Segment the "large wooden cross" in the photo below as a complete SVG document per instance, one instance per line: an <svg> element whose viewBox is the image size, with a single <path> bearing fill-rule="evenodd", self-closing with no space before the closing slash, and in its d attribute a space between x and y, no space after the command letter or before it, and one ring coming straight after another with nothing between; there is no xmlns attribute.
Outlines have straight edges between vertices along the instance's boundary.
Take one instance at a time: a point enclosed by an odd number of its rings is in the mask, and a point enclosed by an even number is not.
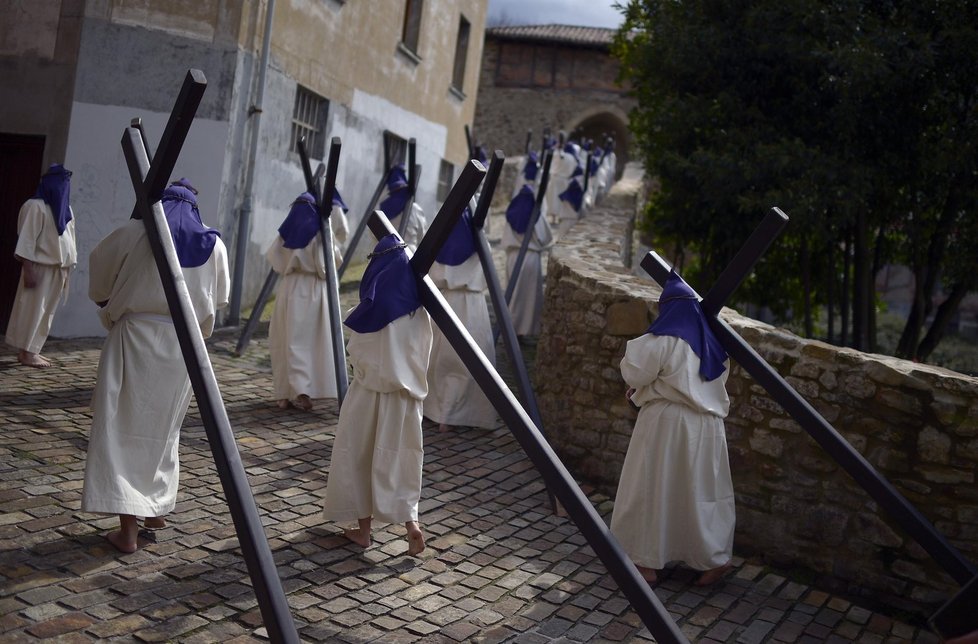
<svg viewBox="0 0 978 644"><path fill-rule="evenodd" d="M325 266L328 309L338 404L341 407L348 388L348 375L339 299L339 282L335 263L332 232L329 220L331 211L341 145L339 137L332 137L328 160L324 188L321 194L317 183L313 175L303 139L298 140L298 148L307 190L315 198L319 216L319 233Z"/></svg>
<svg viewBox="0 0 978 644"><path fill-rule="evenodd" d="M415 274L421 303L454 349L542 476L548 488L554 493L608 570L656 640L663 643L686 642L685 638L622 549L600 516L556 455L532 420L452 310L427 274L439 251L483 177L485 170L478 161L469 161L410 261L410 265ZM375 211L368 224L377 239L396 232L381 211Z"/></svg>
<svg viewBox="0 0 978 644"><path fill-rule="evenodd" d="M125 128L122 144L136 198L138 215L143 221L160 276L171 316L218 473L269 638L276 642L299 642L298 636L236 445L227 414L177 257L160 199L187 135L206 86L204 75L198 70L189 70L162 136L159 146L151 164L140 131L132 127Z"/></svg>
<svg viewBox="0 0 978 644"><path fill-rule="evenodd" d="M913 538L921 545L948 574L960 584L972 587L972 597L976 595L975 587L976 568L881 474L811 405L718 315L730 296L749 274L755 264L787 223L788 218L779 208L773 208L751 235L702 300L701 304L709 325L732 359L736 360L835 461ZM640 264L660 285L664 285L671 269L667 262L655 252L649 252ZM972 625L978 629L978 613L972 612Z"/></svg>

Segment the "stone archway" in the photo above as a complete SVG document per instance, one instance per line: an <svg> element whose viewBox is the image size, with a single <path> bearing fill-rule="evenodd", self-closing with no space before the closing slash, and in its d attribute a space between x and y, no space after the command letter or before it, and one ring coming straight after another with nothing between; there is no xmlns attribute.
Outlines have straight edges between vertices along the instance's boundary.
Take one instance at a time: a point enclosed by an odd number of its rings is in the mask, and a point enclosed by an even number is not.
<svg viewBox="0 0 978 644"><path fill-rule="evenodd" d="M615 138L617 163L616 178L620 178L623 170L630 157L631 139L631 134L628 128L628 118L626 113L619 107L615 105L608 105L585 110L568 123L568 132L571 137L579 140L591 138L598 144L603 143L606 136L611 136Z"/></svg>

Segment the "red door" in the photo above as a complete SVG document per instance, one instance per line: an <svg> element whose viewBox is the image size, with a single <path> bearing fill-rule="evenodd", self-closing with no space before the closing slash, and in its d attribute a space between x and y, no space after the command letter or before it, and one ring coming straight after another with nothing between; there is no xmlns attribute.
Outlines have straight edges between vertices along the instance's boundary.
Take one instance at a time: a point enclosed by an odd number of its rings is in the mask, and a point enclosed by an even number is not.
<svg viewBox="0 0 978 644"><path fill-rule="evenodd" d="M17 235L17 218L21 204L35 193L41 176L45 141L43 136L23 135L0 133L0 333L5 333L20 275L20 265L14 258Z"/></svg>

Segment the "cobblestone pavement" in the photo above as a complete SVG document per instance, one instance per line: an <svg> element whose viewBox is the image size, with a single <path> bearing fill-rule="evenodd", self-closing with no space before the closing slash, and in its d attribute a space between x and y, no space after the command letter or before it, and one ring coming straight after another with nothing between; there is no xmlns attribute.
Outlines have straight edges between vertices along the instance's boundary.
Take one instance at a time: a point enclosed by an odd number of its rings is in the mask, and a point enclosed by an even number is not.
<svg viewBox="0 0 978 644"><path fill-rule="evenodd" d="M320 515L337 415L335 401L318 401L312 412L280 411L273 406L265 337L258 337L241 359L229 355L237 336L222 332L208 344L228 412L300 635L307 641L419 641L542 642L650 640L648 632L571 521L550 515L542 482L508 430L459 430L440 435L427 423L421 519L429 544L420 560L406 556L403 526L377 526L374 545L365 551L351 545ZM18 366L11 351L0 352L0 508L0 639L7 642L52 638L67 642L103 639L197 642L261 640L264 631L196 407L191 407L181 437L182 487L168 527L149 534L136 554L118 554L101 535L118 520L79 512L90 409L100 340L49 341L45 352L56 364L46 371ZM929 633L798 583L771 569L737 558L735 570L725 581L707 590L693 586L691 571L669 570L655 590L691 640L704 642L821 641L897 642L937 640ZM605 516L611 501L592 492L591 499Z"/></svg>
<svg viewBox="0 0 978 644"><path fill-rule="evenodd" d="M305 641L386 642L585 642L652 641L647 630L571 521L551 515L543 483L509 431L460 429L441 435L426 421L421 520L429 545L420 558L407 557L403 526L375 526L374 543L367 551L346 542L337 526L322 521L321 511L337 415L336 401L317 401L313 412L280 411L273 405L266 337L260 332L242 358L230 355L238 336L222 330L208 344L232 427L300 635ZM101 339L49 340L44 352L56 365L46 371L18 366L9 348L0 351L0 642L52 639L68 642L93 640L211 642L265 640L265 633L197 409L192 405L181 434L181 479L177 505L165 529L146 533L136 554L119 554L102 536L118 519L79 512L93 386ZM822 592L758 563L735 558L733 573L713 588L696 588L691 570L668 569L654 590L690 640L702 642L937 642L929 632ZM610 517L612 501L590 490L589 497L604 517ZM355 298L355 288L344 288L345 305ZM491 230L501 231L501 216Z"/></svg>

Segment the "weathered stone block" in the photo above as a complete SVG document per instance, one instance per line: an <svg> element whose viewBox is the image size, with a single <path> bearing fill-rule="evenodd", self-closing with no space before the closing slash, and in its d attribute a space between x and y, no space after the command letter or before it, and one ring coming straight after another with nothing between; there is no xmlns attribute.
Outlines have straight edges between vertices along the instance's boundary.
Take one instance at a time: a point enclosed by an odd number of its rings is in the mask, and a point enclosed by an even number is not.
<svg viewBox="0 0 978 644"><path fill-rule="evenodd" d="M776 458L780 458L784 449L784 445L782 440L765 429L757 428L754 432L749 441L752 449L762 454Z"/></svg>
<svg viewBox="0 0 978 644"><path fill-rule="evenodd" d="M917 448L922 460L934 463L947 464L950 458L951 442L950 437L942 433L935 428L928 426L923 429L918 436L917 441Z"/></svg>
<svg viewBox="0 0 978 644"><path fill-rule="evenodd" d="M611 336L626 336L635 337L645 332L651 322L651 316L647 305L640 299L627 302L618 302L611 305L607 308L605 329Z"/></svg>

